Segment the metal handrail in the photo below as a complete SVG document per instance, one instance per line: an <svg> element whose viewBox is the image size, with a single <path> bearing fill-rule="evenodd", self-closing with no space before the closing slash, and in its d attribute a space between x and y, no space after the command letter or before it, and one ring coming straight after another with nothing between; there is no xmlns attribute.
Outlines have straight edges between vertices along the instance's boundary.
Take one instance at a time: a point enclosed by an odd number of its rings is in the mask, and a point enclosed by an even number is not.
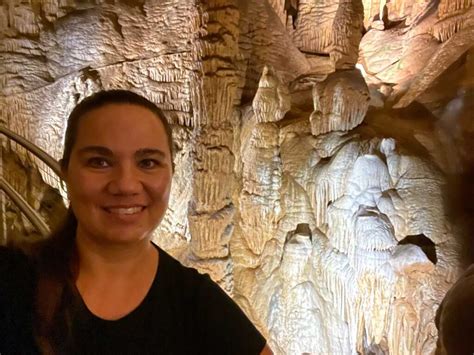
<svg viewBox="0 0 474 355"><path fill-rule="evenodd" d="M8 137L25 148L32 153L46 164L50 168L51 168L58 177L61 177L61 171L59 163L51 156L43 150L27 140L23 137L12 131L2 124L0 124L0 132Z"/></svg>
<svg viewBox="0 0 474 355"><path fill-rule="evenodd" d="M10 199L19 207L21 211L28 219L40 234L45 237L50 234L49 228L37 211L33 209L23 197L0 175L0 190L3 190ZM3 134L23 147L33 154L49 167L59 178L59 180L62 184L61 175L61 171L59 163L51 156L43 150L16 133L12 131L2 124L0 124L0 133Z"/></svg>
<svg viewBox="0 0 474 355"><path fill-rule="evenodd" d="M20 209L37 230L45 237L50 234L49 228L38 213L34 210L16 190L2 177L0 177L0 189L4 191L7 195Z"/></svg>

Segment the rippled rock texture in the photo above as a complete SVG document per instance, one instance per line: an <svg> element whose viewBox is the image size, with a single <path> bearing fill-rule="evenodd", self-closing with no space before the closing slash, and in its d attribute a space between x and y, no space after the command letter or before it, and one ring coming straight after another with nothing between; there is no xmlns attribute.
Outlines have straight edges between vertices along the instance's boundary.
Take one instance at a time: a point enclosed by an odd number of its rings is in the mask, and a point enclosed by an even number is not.
<svg viewBox="0 0 474 355"><path fill-rule="evenodd" d="M235 299L268 338L276 354L382 354L425 354L434 351L436 341L435 312L444 295L459 273L458 230L448 217L443 190L448 175L458 171L471 152L474 75L474 6L467 0L323 1L295 0L129 1L26 1L4 0L0 7L0 122L59 159L66 118L73 106L84 97L100 89L123 88L134 90L156 102L166 113L175 134L176 170L169 211L155 234L155 241L182 261L208 273ZM2 174L48 221L55 218L60 185L45 166L2 136ZM5 197L1 200L4 220L15 225L15 233L30 234L31 227Z"/></svg>

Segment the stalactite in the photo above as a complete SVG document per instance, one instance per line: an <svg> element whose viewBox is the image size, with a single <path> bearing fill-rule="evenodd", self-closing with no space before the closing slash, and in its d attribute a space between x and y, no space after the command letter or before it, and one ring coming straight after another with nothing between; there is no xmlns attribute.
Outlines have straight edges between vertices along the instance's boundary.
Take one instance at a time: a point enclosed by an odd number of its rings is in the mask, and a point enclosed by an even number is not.
<svg viewBox="0 0 474 355"><path fill-rule="evenodd" d="M337 130L346 131L351 129L360 124L364 118L368 108L368 90L359 72L346 72L333 74L329 76L324 82L315 84L313 91L313 96L314 110L310 117L312 132L315 136Z"/></svg>

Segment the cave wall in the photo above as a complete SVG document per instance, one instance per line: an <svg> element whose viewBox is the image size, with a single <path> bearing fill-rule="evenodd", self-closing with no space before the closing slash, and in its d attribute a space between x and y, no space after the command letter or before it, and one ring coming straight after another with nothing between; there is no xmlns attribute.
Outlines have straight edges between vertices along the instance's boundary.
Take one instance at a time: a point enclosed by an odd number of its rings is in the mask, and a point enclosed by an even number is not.
<svg viewBox="0 0 474 355"><path fill-rule="evenodd" d="M134 90L155 102L163 109L172 125L176 148L176 170L169 210L153 239L185 264L208 273L233 297L267 337L276 354L323 353L357 353L425 354L436 348L435 311L442 297L459 273L457 228L447 216L442 189L448 175L458 170L471 151L461 149L472 133L474 15L471 1L310 1L306 0L126 1L4 1L0 7L0 121L59 160L67 115L79 100L100 89L123 88ZM38 209L47 190L50 201L60 186L49 170L22 149L2 138L2 174ZM15 224L20 234L31 229L9 202L3 199L6 224Z"/></svg>

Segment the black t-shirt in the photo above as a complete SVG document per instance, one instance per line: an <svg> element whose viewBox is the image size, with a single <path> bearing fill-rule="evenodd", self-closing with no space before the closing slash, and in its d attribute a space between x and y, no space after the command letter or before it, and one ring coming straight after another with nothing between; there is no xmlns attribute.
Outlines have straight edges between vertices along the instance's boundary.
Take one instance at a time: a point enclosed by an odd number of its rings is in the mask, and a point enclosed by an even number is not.
<svg viewBox="0 0 474 355"><path fill-rule="evenodd" d="M160 261L155 279L146 297L138 307L123 318L113 321L104 320L93 315L81 300L74 314L72 325L73 343L71 348L78 354L259 354L265 344L265 340L235 303L206 275L199 274L196 270L184 267L160 248ZM25 258L19 254L0 249L0 354L35 353L31 332L32 297L33 273Z"/></svg>

